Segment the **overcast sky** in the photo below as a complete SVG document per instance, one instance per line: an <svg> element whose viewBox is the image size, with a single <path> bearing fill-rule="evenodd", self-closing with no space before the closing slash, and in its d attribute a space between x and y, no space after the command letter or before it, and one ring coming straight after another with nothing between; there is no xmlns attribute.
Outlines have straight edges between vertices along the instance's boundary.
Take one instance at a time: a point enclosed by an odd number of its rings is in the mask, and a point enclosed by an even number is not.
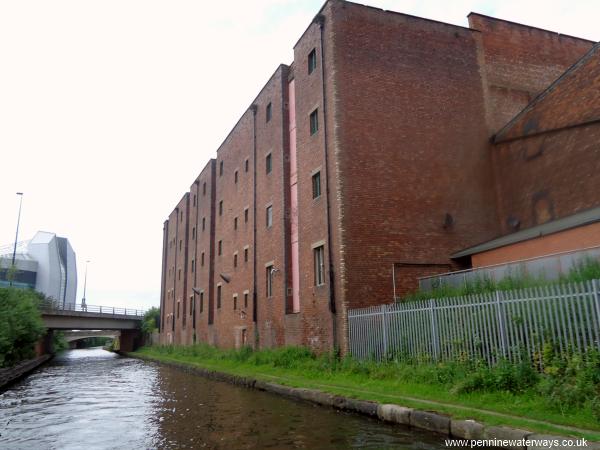
<svg viewBox="0 0 600 450"><path fill-rule="evenodd" d="M278 65L292 62L292 47L323 3L319 0L239 0L235 1L73 0L0 0L0 245L13 243L18 209L17 191L25 192L19 240L30 239L37 230L52 231L69 239L78 257L79 281L78 300L82 296L85 259L90 259L87 299L89 304L148 308L159 303L163 221ZM440 0L369 0L362 3L465 26L467 14L472 11L599 41L600 0Z"/></svg>

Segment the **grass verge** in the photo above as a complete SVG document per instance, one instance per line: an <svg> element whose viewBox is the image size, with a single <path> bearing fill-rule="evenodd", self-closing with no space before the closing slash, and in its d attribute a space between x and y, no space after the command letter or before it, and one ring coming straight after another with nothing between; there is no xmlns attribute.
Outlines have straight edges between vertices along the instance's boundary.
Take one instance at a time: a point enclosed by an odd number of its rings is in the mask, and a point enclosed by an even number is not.
<svg viewBox="0 0 600 450"><path fill-rule="evenodd" d="M473 419L489 425L501 425L530 430L534 432L582 437L594 441L600 441L600 424L589 407L558 408L548 396L540 395L537 385L529 383L515 386L504 386L502 371L512 370L517 372L523 368L506 369L506 367L490 371L486 376L498 380L497 386L477 391L461 389L470 378L473 368L463 364L447 365L416 365L394 362L380 364L370 363L360 363L350 359L341 359L329 354L316 356L307 349L291 347L269 350L253 351L248 348L240 350L221 350L202 344L191 346L158 346L141 348L135 354L160 361L183 363L203 368L262 380L295 387L310 388L354 398L388 403L449 414L454 418Z"/></svg>

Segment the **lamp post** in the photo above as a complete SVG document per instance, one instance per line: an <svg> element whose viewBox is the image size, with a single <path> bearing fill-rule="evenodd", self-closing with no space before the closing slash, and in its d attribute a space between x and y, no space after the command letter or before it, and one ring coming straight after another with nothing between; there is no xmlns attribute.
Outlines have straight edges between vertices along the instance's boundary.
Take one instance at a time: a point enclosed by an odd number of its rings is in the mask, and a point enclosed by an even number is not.
<svg viewBox="0 0 600 450"><path fill-rule="evenodd" d="M17 192L16 195L18 195L20 198L18 217L16 230L16 234L13 252L12 258L11 269L13 272L15 267L16 253L18 239L18 235L20 222L20 218L22 205L23 192ZM9 285L12 286L12 275L10 280Z"/></svg>
<svg viewBox="0 0 600 450"><path fill-rule="evenodd" d="M86 260L85 272L84 279L84 289L82 301L81 307L82 305L82 311L86 311L87 310L86 299L87 276L88 266L89 260Z"/></svg>

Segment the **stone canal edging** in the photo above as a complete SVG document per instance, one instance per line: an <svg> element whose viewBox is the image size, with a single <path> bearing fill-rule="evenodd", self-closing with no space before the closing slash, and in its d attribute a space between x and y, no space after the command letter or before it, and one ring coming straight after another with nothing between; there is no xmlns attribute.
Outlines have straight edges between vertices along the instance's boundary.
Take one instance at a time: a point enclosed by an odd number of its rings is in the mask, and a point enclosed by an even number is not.
<svg viewBox="0 0 600 450"><path fill-rule="evenodd" d="M236 385L268 392L325 406L378 418L384 421L413 427L449 436L456 439L510 441L544 440L561 442L568 437L552 435L546 435L509 427L499 426L490 426L471 420L459 420L440 413L415 409L393 404L384 404L372 401L360 400L333 394L314 389L298 388L267 382L250 377L239 376L181 363L161 360L143 355L120 352L126 356L144 360L179 369L192 374L196 374L213 380L222 381ZM551 449L584 448L590 450L600 450L600 443L587 441L587 446L581 447L553 445ZM515 450L538 450L550 448L549 446L520 446L504 447Z"/></svg>
<svg viewBox="0 0 600 450"><path fill-rule="evenodd" d="M0 369L0 392L11 384L29 373L53 357L51 355L44 355L37 358L21 362L12 367Z"/></svg>

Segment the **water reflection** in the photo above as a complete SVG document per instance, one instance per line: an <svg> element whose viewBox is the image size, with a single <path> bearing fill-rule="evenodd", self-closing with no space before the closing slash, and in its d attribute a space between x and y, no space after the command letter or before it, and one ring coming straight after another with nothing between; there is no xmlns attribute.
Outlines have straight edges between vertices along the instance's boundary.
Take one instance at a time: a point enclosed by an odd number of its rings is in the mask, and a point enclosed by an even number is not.
<svg viewBox="0 0 600 450"><path fill-rule="evenodd" d="M401 427L383 424L375 420L291 400L268 394L208 380L176 370L118 356L100 349L69 351L56 358L48 365L0 395L0 448L21 449L139 449L149 448L172 449L281 449L285 448L314 449L369 448L424 449L443 449L443 437Z"/></svg>

